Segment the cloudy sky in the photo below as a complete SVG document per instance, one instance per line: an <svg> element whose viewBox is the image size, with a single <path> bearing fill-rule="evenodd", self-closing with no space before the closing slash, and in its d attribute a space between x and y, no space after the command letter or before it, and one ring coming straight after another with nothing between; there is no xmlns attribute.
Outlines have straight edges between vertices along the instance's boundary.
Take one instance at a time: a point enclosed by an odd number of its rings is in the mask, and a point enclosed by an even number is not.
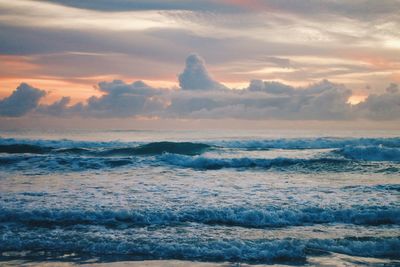
<svg viewBox="0 0 400 267"><path fill-rule="evenodd" d="M246 120L346 120L394 121L400 117L400 44L400 0L354 0L350 1L328 0L192 0L62 0L44 1L22 0L0 0L0 118L9 120L28 116L43 117L166 119L221 119L238 118Z"/></svg>

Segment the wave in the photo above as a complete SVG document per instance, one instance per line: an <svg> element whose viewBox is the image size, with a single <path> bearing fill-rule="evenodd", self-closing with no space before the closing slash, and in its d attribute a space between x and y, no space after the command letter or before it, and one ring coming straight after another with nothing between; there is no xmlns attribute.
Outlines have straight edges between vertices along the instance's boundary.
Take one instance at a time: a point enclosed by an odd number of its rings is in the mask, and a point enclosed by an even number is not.
<svg viewBox="0 0 400 267"><path fill-rule="evenodd" d="M211 146L206 144L199 143L183 142L168 142L155 142L142 145L135 147L121 148L117 148L104 151L99 154L102 155L110 156L133 155L157 155L165 153L169 153L185 155L197 155L202 153L211 148Z"/></svg>
<svg viewBox="0 0 400 267"><path fill-rule="evenodd" d="M216 170L228 168L237 169L271 170L281 172L291 171L300 172L348 172L391 173L398 173L400 169L397 163L388 163L382 164L375 162L364 163L343 158L313 158L309 159L295 158L274 158L270 159L242 157L244 158L217 158L201 156L191 156L167 153L160 155L146 154L153 157L142 157L145 155L132 155L130 151L125 154L120 151L114 151L103 156L97 154L81 154L77 155L73 153L32 154L4 155L0 155L0 168L15 171L33 173L62 172L69 171L74 172L113 168L125 166L129 166L129 168L143 167L162 164L170 167L174 166L182 168L191 168L197 170ZM76 153L86 153L84 150Z"/></svg>
<svg viewBox="0 0 400 267"><path fill-rule="evenodd" d="M203 149L207 146L215 146L227 148L232 148L253 150L274 149L335 149L343 148L347 146L380 146L396 148L400 148L400 137L392 138L340 138L322 137L320 138L293 138L271 139L223 140L211 140L195 142L203 144ZM130 147L135 147L139 145L144 145L144 143L138 142L103 141L76 141L64 139L58 140L26 139L0 138L0 145L14 145L18 144L25 145L30 145L60 149L61 148L69 148L106 149ZM162 142L148 143L150 149L153 145L166 147L173 144L177 145L191 142Z"/></svg>
<svg viewBox="0 0 400 267"><path fill-rule="evenodd" d="M65 139L47 140L49 139L31 139L9 138L4 138L0 137L0 145L12 145L21 144L38 146L43 147L48 147L56 149L72 148L77 147L92 149L105 149L114 147L131 146L135 146L141 143L136 142L132 142L110 141L80 141Z"/></svg>
<svg viewBox="0 0 400 267"><path fill-rule="evenodd" d="M400 147L395 147L397 139L347 139L334 141L345 145L350 142L367 143L384 143L393 147L385 146L381 144L374 146L345 146L339 149L319 152L313 155L297 152L302 158L279 157L279 150L271 153L276 158L263 158L262 153L250 153L219 147L217 142L210 143L204 142L200 143L188 142L153 142L145 144L109 142L81 142L64 140L56 141L35 140L25 143L20 140L0 138L0 167L13 170L62 171L81 171L94 169L111 168L128 165L135 167L137 163L158 164L205 170L214 170L226 168L249 169L271 169L275 171L319 171L336 172L359 171L390 173L398 172L400 168L398 164L400 160ZM279 141L269 140L276 145L284 142L284 147L306 147L297 145L290 145L290 141L303 143L305 139L291 140L283 139ZM313 147L322 147L321 144L332 143L332 139L309 139L308 144L318 144ZM254 141L246 141L245 148L250 149L249 143ZM374 161L387 161L384 163L372 162ZM228 144L235 144L236 140ZM248 156L254 154L255 157Z"/></svg>
<svg viewBox="0 0 400 267"><path fill-rule="evenodd" d="M334 138L324 137L322 138L304 138L282 139L258 140L225 140L212 142L212 144L228 148L235 148L251 150L278 149L336 149L348 146L380 146L400 148L400 138Z"/></svg>
<svg viewBox="0 0 400 267"><path fill-rule="evenodd" d="M28 174L35 173L33 174L42 173L63 172L67 171L76 172L121 167L127 165L136 166L141 162L139 159L128 157L97 157L87 156L83 157L79 156L63 155L35 155L23 154L23 155L0 157L0 167L13 171L22 171Z"/></svg>
<svg viewBox="0 0 400 267"><path fill-rule="evenodd" d="M400 158L400 138L360 138L356 139L324 138L296 139L247 140L214 141L202 142L171 142L167 141L159 142L152 142L145 144L130 142L125 143L119 142L88 142L65 140L29 140L7 139L0 138L0 153L17 154L27 153L32 154L45 154L49 153L81 155L100 156L117 156L140 155L156 155L167 153L186 155L199 155L211 149L228 148L251 150L276 149L336 149L337 153L351 159L359 160L394 160L398 161Z"/></svg>
<svg viewBox="0 0 400 267"><path fill-rule="evenodd" d="M379 238L371 237L357 238L351 237L336 239L294 239L290 238L280 239L269 239L247 240L225 239L221 240L198 238L184 238L178 235L175 239L149 238L142 238L134 236L127 238L119 238L114 235L106 235L94 234L90 232L68 231L63 232L54 230L45 235L41 232L31 232L5 235L0 244L0 252L17 251L24 251L25 255L31 256L35 253L48 256L52 254L65 258L67 254L74 254L75 258L80 256L84 257L88 255L99 257L116 256L126 256L131 260L172 259L217 262L242 262L251 263L306 262L308 256L326 254L330 252L340 253L355 256L361 256L399 259L400 237L394 237Z"/></svg>
<svg viewBox="0 0 400 267"><path fill-rule="evenodd" d="M344 208L340 209L335 207L274 208L245 208L241 207L211 208L197 208L182 210L72 210L51 210L43 209L27 211L12 209L0 208L0 222L7 223L20 223L24 224L44 227L62 225L76 225L80 224L89 225L103 225L111 227L117 227L123 225L134 227L140 227L154 225L166 226L167 225L178 225L184 223L199 223L211 225L220 225L237 226L249 228L257 228L280 227L296 226L331 223L344 223L362 225L373 225L400 224L400 208L395 206L359 206L361 207Z"/></svg>
<svg viewBox="0 0 400 267"><path fill-rule="evenodd" d="M53 149L50 147L46 147L34 145L26 144L11 144L9 145L0 145L0 153L16 154L23 153L42 154L44 154L49 152Z"/></svg>
<svg viewBox="0 0 400 267"><path fill-rule="evenodd" d="M334 151L337 153L345 157L353 160L376 161L400 161L400 148L387 147L379 145L380 146L357 146L355 147L347 146L341 149Z"/></svg>
<svg viewBox="0 0 400 267"><path fill-rule="evenodd" d="M154 142L151 143L140 145L133 147L118 147L107 149L97 149L81 147L77 147L55 148L51 147L20 143L14 144L0 145L0 153L17 154L44 154L48 153L65 154L85 155L96 156L119 156L142 155L156 155L166 153L170 153L186 155L199 155L212 147L209 145L200 143L182 142Z"/></svg>
<svg viewBox="0 0 400 267"><path fill-rule="evenodd" d="M65 154L74 154L81 155L79 154L86 155L92 155L96 154L95 151L85 148L75 147L71 147L73 148L64 148L54 149L50 151L54 153Z"/></svg>
<svg viewBox="0 0 400 267"><path fill-rule="evenodd" d="M346 186L342 187L342 189L347 191L348 190L356 192L364 192L373 190L376 191L390 192L391 191L400 192L400 184L378 184L376 185L354 185Z"/></svg>
<svg viewBox="0 0 400 267"><path fill-rule="evenodd" d="M169 154L165 154L160 157L160 159L172 165L189 168L209 170L215 170L225 168L262 168L266 169L273 168L283 168L293 166L302 167L308 169L318 169L323 166L327 171L330 168L337 170L346 165L350 165L353 163L347 159L335 158L329 158L325 157L321 158L312 158L308 159L296 158L274 158L270 159L242 157L243 158L215 158L200 156L193 157Z"/></svg>

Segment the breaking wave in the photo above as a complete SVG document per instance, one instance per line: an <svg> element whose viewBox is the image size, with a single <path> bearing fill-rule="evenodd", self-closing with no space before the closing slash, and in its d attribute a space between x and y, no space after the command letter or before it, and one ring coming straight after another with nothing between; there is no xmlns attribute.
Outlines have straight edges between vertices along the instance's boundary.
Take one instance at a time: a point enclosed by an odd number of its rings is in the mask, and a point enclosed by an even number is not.
<svg viewBox="0 0 400 267"><path fill-rule="evenodd" d="M44 146L20 143L0 145L0 153L17 154L43 154L48 153L67 154L100 156L119 156L142 155L154 155L166 153L170 153L186 155L199 155L212 147L209 145L200 143L182 142L154 142L151 143L140 145L133 147L118 147L106 149L78 147L55 148L48 146Z"/></svg>
<svg viewBox="0 0 400 267"><path fill-rule="evenodd" d="M156 155L165 153L169 153L185 155L197 155L202 153L211 148L211 146L206 144L199 143L183 142L154 142L130 148L118 148L112 149L105 151L99 153L102 155L113 156L118 155L116 156L123 155Z"/></svg>
<svg viewBox="0 0 400 267"><path fill-rule="evenodd" d="M212 170L228 168L249 169L264 169L283 170L287 169L313 171L348 171L395 172L399 171L400 153L400 138L352 139L332 139L326 138L304 139L283 139L259 141L255 140L217 142L153 142L145 144L136 143L106 142L86 142L63 140L56 141L4 139L0 138L0 167L9 169L22 170L32 169L36 170L61 171L65 170L78 171L106 168L111 168L128 165L133 166L137 163L146 161L147 164L166 164L180 167L207 170ZM273 151L274 158L265 158L257 152L252 155L240 153L244 150L285 148L289 149L323 148L336 147L304 158L298 157L291 158L279 156L279 150ZM371 161L387 161L378 166ZM368 144L368 146L352 146L348 144ZM372 162L368 166L362 162ZM234 152L226 157L223 156L230 152ZM228 148L236 146L242 148Z"/></svg>
<svg viewBox="0 0 400 267"><path fill-rule="evenodd" d="M191 142L91 142L64 140L29 140L0 138L1 195L0 200L0 260L10 257L21 258L35 256L41 261L71 257L74 262L80 255L96 260L107 256L114 262L117 258L136 259L175 259L218 262L273 263L284 262L307 264L308 256L333 252L356 256L400 258L400 206L397 200L400 187L396 179L400 170L400 138L320 138L298 139L205 141ZM220 171L202 171L224 169Z"/></svg>
<svg viewBox="0 0 400 267"><path fill-rule="evenodd" d="M349 255L399 259L400 237L394 237L379 238L373 237L356 238L351 237L336 239L294 239L290 238L280 239L239 240L231 239L218 240L214 239L208 240L201 239L171 240L164 240L160 238L148 239L135 237L119 239L112 236L104 237L100 235L76 231L68 231L64 232L54 231L45 236L34 232L29 232L30 238L20 242L21 235L6 235L0 244L0 252L13 251L30 251L38 254L42 251L62 256L66 254L87 255L102 257L113 256L127 256L130 260L173 259L220 262L224 261L235 262L258 263L289 262L300 262L304 263L309 255L319 255L331 252L342 253Z"/></svg>
<svg viewBox="0 0 400 267"><path fill-rule="evenodd" d="M355 160L374 161L400 161L400 148L388 147L383 146L379 145L380 146L357 146L355 147L347 146L343 148L335 151L339 154L347 158Z"/></svg>
<svg viewBox="0 0 400 267"><path fill-rule="evenodd" d="M152 153L169 152L171 149L180 151L186 148L205 149L214 146L229 148L246 149L252 150L275 149L338 149L350 146L382 146L392 148L400 148L400 138L331 138L327 137L321 138L294 138L259 140L261 139L249 140L228 140L204 141L199 143L183 142L157 142L145 144L136 142L129 142L109 141L105 142L97 141L75 141L63 139L59 140L36 140L26 139L0 138L0 147L8 145L28 145L52 149L74 148L97 149L130 148L138 147L138 145L145 145L142 149L150 151ZM1 153L7 153L5 151Z"/></svg>
<svg viewBox="0 0 400 267"><path fill-rule="evenodd" d="M127 165L136 166L136 164L140 163L140 159L132 157L100 157L86 156L82 157L74 155L34 155L22 154L24 155L12 156L0 156L0 167L5 168L8 170L22 171L30 173L57 172L72 171L72 172L120 167Z"/></svg>
<svg viewBox="0 0 400 267"><path fill-rule="evenodd" d="M270 158L272 159L243 157L239 158L219 158L203 156L191 156L176 154L164 153L161 155L145 154L152 157L142 157L141 153L140 155L131 154L132 151L117 150L105 155L84 155L68 154L67 152L50 154L34 154L0 155L0 168L17 171L40 172L86 171L119 167L126 166L130 168L165 165L170 167L174 166L182 168L190 168L198 170L216 170L229 168L236 169L270 170L274 171L339 172L356 171L378 173L395 173L400 171L397 162L381 164L374 162L365 163L344 158L333 157L309 158Z"/></svg>
<svg viewBox="0 0 400 267"><path fill-rule="evenodd" d="M252 208L252 209L240 207L212 208L196 208L184 210L75 210L39 210L23 211L19 210L2 208L0 211L0 222L12 222L44 227L62 225L60 226L81 224L98 225L103 225L111 227L117 227L121 225L127 225L133 227L140 227L154 225L178 225L184 223L200 223L212 225L220 225L239 226L249 228L283 227L330 223L345 223L361 225L373 225L400 224L400 208L393 206L363 206L348 208L324 207L282 208Z"/></svg>
<svg viewBox="0 0 400 267"><path fill-rule="evenodd" d="M299 167L308 170L324 168L324 170L329 170L329 168L333 168L335 170L340 170L340 167L345 167L347 164L349 168L355 167L350 160L338 158L327 158L329 157L304 159L300 158L274 158L270 159L242 157L243 158L214 158L201 156L191 157L180 155L167 154L160 156L160 159L172 165L181 167L208 170L215 170L225 168L261 168L265 169L276 168Z"/></svg>
<svg viewBox="0 0 400 267"><path fill-rule="evenodd" d="M277 149L327 149L342 148L348 146L380 146L400 148L400 138L331 138L325 137L323 138L304 138L282 139L258 140L241 140L217 141L212 144L224 147L231 148L236 148L252 150Z"/></svg>

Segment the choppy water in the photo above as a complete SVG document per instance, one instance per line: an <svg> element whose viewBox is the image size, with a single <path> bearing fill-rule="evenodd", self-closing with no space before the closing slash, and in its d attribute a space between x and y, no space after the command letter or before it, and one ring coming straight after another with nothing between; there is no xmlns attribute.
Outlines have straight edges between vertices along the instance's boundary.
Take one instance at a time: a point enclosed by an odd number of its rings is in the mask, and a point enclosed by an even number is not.
<svg viewBox="0 0 400 267"><path fill-rule="evenodd" d="M67 139L61 134L52 134L43 139L31 133L19 134L3 132L0 142L0 253L2 260L19 259L70 259L95 258L101 261L126 260L148 260L171 259L214 262L240 262L254 264L307 264L316 256L327 257L339 254L383 260L387 264L400 264L400 137L375 135L353 137L349 134L337 134L333 137L309 136L287 136L268 134L237 135L183 132L179 133L145 132L134 132L72 134Z"/></svg>

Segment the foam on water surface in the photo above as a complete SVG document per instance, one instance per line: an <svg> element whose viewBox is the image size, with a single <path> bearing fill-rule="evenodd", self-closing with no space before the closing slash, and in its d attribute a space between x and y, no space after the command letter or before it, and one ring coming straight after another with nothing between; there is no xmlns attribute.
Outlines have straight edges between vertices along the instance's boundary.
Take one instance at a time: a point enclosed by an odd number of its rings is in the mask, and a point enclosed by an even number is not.
<svg viewBox="0 0 400 267"><path fill-rule="evenodd" d="M399 138L395 136L349 137L350 136L270 138L263 136L232 138L210 135L181 138L172 138L172 132L163 139L160 133L128 132L122 139L93 140L78 134L71 139L60 138L46 139L31 138L27 136L0 138L0 259L6 262L31 258L38 263L48 259L58 260L66 255L76 255L67 259L76 263L84 258L99 261L140 260L182 260L228 264L235 262L250 264L314 265L329 262L355 264L366 259L384 264L396 264L400 258L400 181Z"/></svg>

